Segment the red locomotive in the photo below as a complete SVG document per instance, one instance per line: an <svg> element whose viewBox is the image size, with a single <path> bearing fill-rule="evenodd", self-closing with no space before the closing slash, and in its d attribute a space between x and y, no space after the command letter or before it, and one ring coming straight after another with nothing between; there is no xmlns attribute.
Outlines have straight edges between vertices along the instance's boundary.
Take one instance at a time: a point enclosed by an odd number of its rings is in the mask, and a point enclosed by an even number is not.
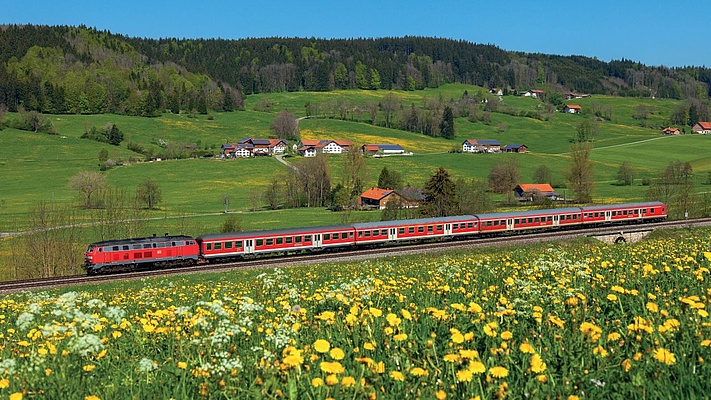
<svg viewBox="0 0 711 400"><path fill-rule="evenodd" d="M199 261L222 261L267 255L320 251L326 249L393 244L433 239L440 239L552 229L567 229L598 224L624 224L663 220L667 218L666 204L659 202L638 203L494 213L363 223L343 225L297 228L202 235L194 239L187 236L170 236L108 241L91 244L85 254L85 267L89 274L106 271L121 271L143 266L154 268L185 265L193 265Z"/></svg>

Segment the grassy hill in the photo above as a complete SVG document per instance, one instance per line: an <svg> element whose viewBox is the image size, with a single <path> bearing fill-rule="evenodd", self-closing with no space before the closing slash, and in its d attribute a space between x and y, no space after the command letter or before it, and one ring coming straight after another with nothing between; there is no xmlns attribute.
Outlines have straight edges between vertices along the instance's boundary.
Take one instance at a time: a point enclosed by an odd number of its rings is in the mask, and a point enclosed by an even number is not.
<svg viewBox="0 0 711 400"><path fill-rule="evenodd" d="M128 141L160 150L160 143L194 144L217 151L222 143L236 141L247 136L270 137L269 126L279 110L289 109L298 117L306 116L306 104L327 104L332 101L347 101L356 105L379 101L390 92L401 98L402 107L425 104L433 99L456 100L465 92L482 93L482 88L457 84L415 92L353 91L318 93L307 92L263 94L246 97L246 111L193 116L165 114L155 119L114 115L69 115L49 116L59 135L50 135L7 128L0 132L0 232L19 231L28 228L31 210L43 201L70 206L88 222L94 218L93 213L79 208L76 193L68 187L69 179L81 170L99 171L98 153L104 148L111 159L131 160L143 157L125 148ZM562 173L569 165L568 151L575 134L575 126L591 116L553 113L545 120L492 112L490 123L472 122L465 118L455 119L456 137L451 140L372 125L365 116L356 115L350 120L323 118L303 119L300 124L301 137L305 139L347 139L356 143L398 143L415 155L406 157L367 158L366 186L375 186L380 170L385 166L402 174L405 183L420 187L439 166L447 168L453 177L486 179L493 165L507 158L514 158L521 169L523 182L530 182L534 169L544 163L553 172L553 183L564 183ZM286 167L272 158L233 160L189 159L134 163L110 169L104 173L110 186L132 192L143 179L152 178L160 183L164 199L157 210L146 212L146 216L155 219L147 224L146 231L196 234L217 231L224 221L224 197L229 196L229 211L238 211L244 228L253 229L379 219L379 213L367 212L335 213L321 209L250 211L267 204L260 198L270 179L285 175ZM696 135L663 137L659 129L645 128L633 116L635 108L644 103L653 110L646 122L647 126L662 126L677 102L673 100L636 99L595 96L574 101L586 111L594 107L607 107L611 112L611 119L600 121L592 155L596 183L593 195L595 203L642 200L647 189L639 178L633 186L616 186L616 171L622 162L629 161L637 171L638 178L657 176L670 161L689 161L694 169L698 192L710 190L705 184L707 173L711 170L710 137ZM450 152L468 138L497 139L502 143L525 143L529 148L529 154L463 154ZM122 146L113 146L79 138L91 126L102 127L108 123L116 124L126 135ZM532 98L504 96L503 106L524 112L539 109L542 103ZM331 156L330 161L333 185L343 180L343 163L339 156ZM93 240L94 233L87 231L87 241ZM6 119L17 118L16 114L7 114ZM186 229L185 217L191 221Z"/></svg>

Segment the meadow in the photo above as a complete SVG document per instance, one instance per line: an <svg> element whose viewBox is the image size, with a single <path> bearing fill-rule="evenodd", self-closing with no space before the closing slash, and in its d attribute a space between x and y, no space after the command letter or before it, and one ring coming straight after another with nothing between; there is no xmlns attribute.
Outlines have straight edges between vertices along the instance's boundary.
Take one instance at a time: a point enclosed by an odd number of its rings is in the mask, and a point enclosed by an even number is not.
<svg viewBox="0 0 711 400"><path fill-rule="evenodd" d="M10 294L0 298L0 393L13 399L41 397L89 399L140 398L304 399L343 398L393 399L600 398L704 398L711 390L711 321L709 317L711 252L710 229L664 232L637 244L606 246L590 240L406 257L386 258L350 263L128 281L49 291Z"/></svg>

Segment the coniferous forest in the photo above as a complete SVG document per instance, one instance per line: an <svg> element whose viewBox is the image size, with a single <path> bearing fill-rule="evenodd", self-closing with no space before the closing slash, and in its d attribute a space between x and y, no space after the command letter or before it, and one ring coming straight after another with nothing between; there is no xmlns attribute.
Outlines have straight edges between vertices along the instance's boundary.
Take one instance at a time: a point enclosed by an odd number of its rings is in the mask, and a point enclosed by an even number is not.
<svg viewBox="0 0 711 400"><path fill-rule="evenodd" d="M454 82L501 88L505 91L541 89L550 94L567 92L681 99L706 103L711 93L711 69L700 67L654 67L623 59L604 62L590 57L535 54L506 51L495 46L448 39L419 37L363 39L253 38L235 40L213 39L158 39L134 38L86 27L15 25L0 26L0 105L13 112L21 109L46 113L113 113L142 116L154 116L166 111L176 113L183 111L206 113L212 110L232 111L244 108L244 95L271 92L300 91L326 91L346 89L384 90L420 90Z"/></svg>

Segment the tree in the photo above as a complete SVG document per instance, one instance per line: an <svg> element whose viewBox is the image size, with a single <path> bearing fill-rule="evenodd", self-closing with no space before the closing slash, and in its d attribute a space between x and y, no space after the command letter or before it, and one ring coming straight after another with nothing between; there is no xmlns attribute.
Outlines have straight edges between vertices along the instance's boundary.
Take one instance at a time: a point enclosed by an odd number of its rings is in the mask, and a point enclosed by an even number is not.
<svg viewBox="0 0 711 400"><path fill-rule="evenodd" d="M489 175L488 182L489 186L494 193L505 194L508 203L512 202L513 191L520 182L520 173L518 165L513 158L509 158L504 161L496 164L492 167Z"/></svg>
<svg viewBox="0 0 711 400"><path fill-rule="evenodd" d="M109 154L108 152L105 148L100 151L98 157L100 167L101 166L105 165L105 164L108 159Z"/></svg>
<svg viewBox="0 0 711 400"><path fill-rule="evenodd" d="M264 193L264 199L267 203L268 207L272 210L278 209L281 203L281 195L282 191L281 184L280 180L276 177L274 177L266 189Z"/></svg>
<svg viewBox="0 0 711 400"><path fill-rule="evenodd" d="M618 184L624 186L630 186L633 184L635 177L635 172L633 166L629 162L625 161L619 167L617 172L617 176Z"/></svg>
<svg viewBox="0 0 711 400"><path fill-rule="evenodd" d="M638 105L635 109L633 115L634 118L640 120L642 125L642 126L646 126L646 121L649 117L650 114L654 112L654 107L649 106L645 105Z"/></svg>
<svg viewBox="0 0 711 400"><path fill-rule="evenodd" d="M575 141L580 142L585 142L594 141L596 136L599 131L599 126L598 122L592 119L585 119L577 124L575 128L577 133Z"/></svg>
<svg viewBox="0 0 711 400"><path fill-rule="evenodd" d="M298 122L293 113L287 110L281 110L270 125L270 129L277 138L289 140L298 140L299 134Z"/></svg>
<svg viewBox="0 0 711 400"><path fill-rule="evenodd" d="M440 167L429 179L425 184L423 191L425 197L420 209L421 215L427 217L440 217L450 215L456 211L455 192L456 188L450 177L449 173L444 167Z"/></svg>
<svg viewBox="0 0 711 400"><path fill-rule="evenodd" d="M447 139L453 139L455 135L454 123L454 119L452 110L450 106L445 106L444 109L442 119L439 126L440 130L440 135Z"/></svg>
<svg viewBox="0 0 711 400"><path fill-rule="evenodd" d="M399 173L395 171L391 171L385 166L381 171L378 181L377 187L379 188L395 190L402 189L403 185L402 177Z"/></svg>
<svg viewBox="0 0 711 400"><path fill-rule="evenodd" d="M568 170L564 172L564 177L569 181L569 186L575 194L577 203L589 203L592 199L592 191L594 183L593 178L593 166L589 156L592 149L592 144L585 142L577 142L572 145L570 152L571 158L571 164Z"/></svg>
<svg viewBox="0 0 711 400"><path fill-rule="evenodd" d="M137 200L151 210L158 204L162 201L162 192L159 186L158 182L152 179L148 178L141 182L138 186L136 192L136 196Z"/></svg>
<svg viewBox="0 0 711 400"><path fill-rule="evenodd" d="M536 169L533 175L533 179L534 183L539 184L543 184L545 183L550 184L552 181L552 174L550 168L545 164L540 164Z"/></svg>
<svg viewBox="0 0 711 400"><path fill-rule="evenodd" d="M236 232L240 232L243 230L242 226L242 222L240 218L234 214L230 214L225 220L221 228L222 233Z"/></svg>
<svg viewBox="0 0 711 400"><path fill-rule="evenodd" d="M79 196L83 199L85 208L90 209L92 208L92 195L106 186L105 177L101 173L89 171L82 171L70 178L69 186L70 188L79 192Z"/></svg>
<svg viewBox="0 0 711 400"><path fill-rule="evenodd" d="M659 177L653 180L647 192L646 199L664 202L668 205L670 215L677 217L683 217L691 208L693 189L694 184L693 179L693 170L691 164L687 162L674 161L669 163Z"/></svg>
<svg viewBox="0 0 711 400"><path fill-rule="evenodd" d="M371 67L370 72L370 88L374 90L376 90L380 89L381 85L381 80L380 75L377 69Z"/></svg>
<svg viewBox="0 0 711 400"><path fill-rule="evenodd" d="M460 179L456 181L455 202L457 207L457 214L472 214L490 211L493 207L493 202L490 194L486 189L486 183L475 179Z"/></svg>
<svg viewBox="0 0 711 400"><path fill-rule="evenodd" d="M344 170L345 180L344 187L349 198L348 205L354 202L364 190L364 185L363 178L366 174L366 167L365 158L362 152L354 150L348 152L343 156L344 164ZM352 147L356 149L360 147L354 146Z"/></svg>
<svg viewBox="0 0 711 400"><path fill-rule="evenodd" d="M385 126L389 128L392 122L394 113L400 108L400 98L396 95L392 93L389 93L383 97L379 105L384 117L385 121Z"/></svg>

